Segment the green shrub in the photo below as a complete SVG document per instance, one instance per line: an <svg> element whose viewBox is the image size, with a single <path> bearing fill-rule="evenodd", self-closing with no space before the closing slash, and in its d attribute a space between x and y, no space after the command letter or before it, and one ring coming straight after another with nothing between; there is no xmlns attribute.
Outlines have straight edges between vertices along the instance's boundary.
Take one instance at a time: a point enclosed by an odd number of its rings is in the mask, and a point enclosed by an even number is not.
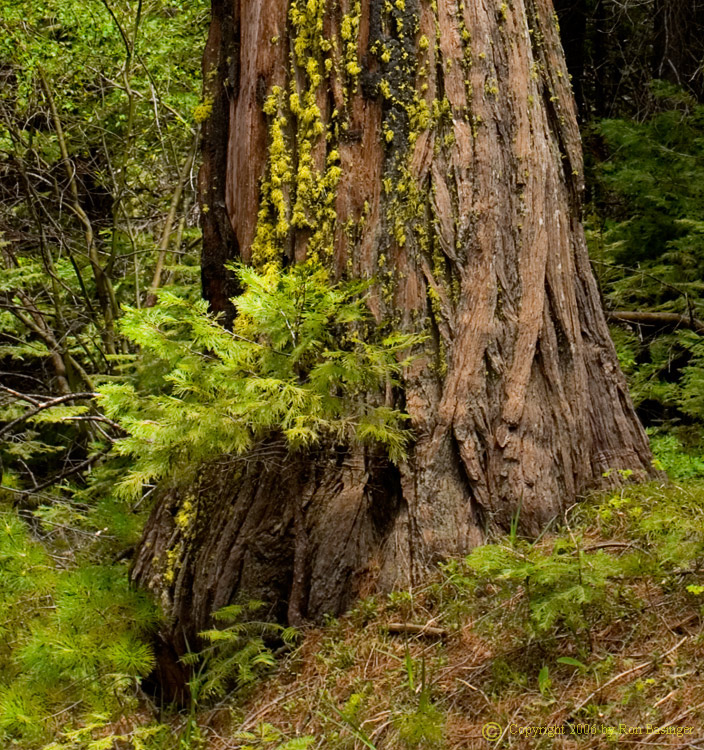
<svg viewBox="0 0 704 750"><path fill-rule="evenodd" d="M655 484L625 487L617 492L598 495L572 510L569 529L537 542L509 538L475 548L466 559L445 564L440 607L450 623L461 609L470 612L488 635L500 633L504 642L514 638L521 644L536 638L550 640L566 634L580 650L592 645L590 637L596 626L611 622L643 607L638 583L649 578L669 592L683 594L700 584L699 563L704 552L704 485L692 483L682 487ZM599 530L605 542L593 538L594 530Z"/></svg>
<svg viewBox="0 0 704 750"><path fill-rule="evenodd" d="M466 560L466 567L475 573L478 585L498 589L498 596L504 600L519 599L515 606L518 616L524 618L523 623L529 634L543 636L567 631L580 638L588 636L593 625L615 604L614 581L635 564L630 557L616 558L601 550L591 553L584 552L576 540L558 536L551 547L522 544L511 547L498 544L491 544L476 548Z"/></svg>
<svg viewBox="0 0 704 750"><path fill-rule="evenodd" d="M30 537L27 527L13 512L1 512L0 517L0 718L0 742L19 742L21 747L37 747L44 740L58 733L65 724L80 716L85 723L103 725L133 705L141 677L151 671L154 659L148 637L157 624L157 612L145 596L129 589L123 566L88 565L63 569L56 564L49 551Z"/></svg>
<svg viewBox="0 0 704 750"><path fill-rule="evenodd" d="M110 418L117 420L130 435L116 443L116 451L134 461L122 488L128 494L139 495L144 485L224 453L243 453L271 435L282 435L290 450L304 450L325 440L337 443L379 443L395 462L402 458L411 433L405 428L406 415L386 403L384 394L392 391L409 359L405 352L422 340L420 336L396 334L382 336L369 319L364 299L368 284L361 282L331 283L326 271L310 262L285 271L271 267L261 273L242 265L235 270L245 293L233 300L238 312L231 332L208 313L206 302L193 303L164 291L157 306L146 310L127 309L122 320L122 331L143 350L136 381L103 385L100 402Z"/></svg>

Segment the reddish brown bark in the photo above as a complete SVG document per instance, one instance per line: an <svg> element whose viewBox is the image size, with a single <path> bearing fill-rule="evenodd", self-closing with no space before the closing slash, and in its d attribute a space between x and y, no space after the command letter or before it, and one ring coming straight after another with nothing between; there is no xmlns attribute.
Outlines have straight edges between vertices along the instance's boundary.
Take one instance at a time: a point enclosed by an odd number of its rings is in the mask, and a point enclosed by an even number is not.
<svg viewBox="0 0 704 750"><path fill-rule="evenodd" d="M314 93L326 134L313 143L312 159L322 176L329 152L338 151L341 170L327 260L340 274L380 278L370 304L377 318L401 329L430 331L432 341L406 374L404 401L417 437L406 462L397 469L369 451L322 451L314 456L287 456L273 444L264 456L207 467L195 487L167 492L154 512L135 562L135 579L159 593L170 617L170 636L175 643L207 626L212 612L242 593L269 601L274 612L295 622L344 610L359 593L408 585L425 575L440 558L464 553L482 540L487 529L507 528L520 509L522 531L535 535L608 469L629 468L642 478L651 472L651 455L619 369L590 268L580 218L582 159L574 106L550 0L514 0L510 5L457 0L385 2L362 0L357 48L360 74L346 74L341 17L355 10L352 0L327 1L323 35L332 41L330 74ZM250 261L268 167L272 116L262 110L275 85L283 89L287 144L295 162L302 150L296 118L285 109L288 93L306 86L307 75L292 61L293 31L288 0L234 1L234 13L216 5L205 71L218 81L227 58L237 70L228 105L206 138L202 184L204 195L225 183L226 212L237 243L220 245L207 230L204 267L215 268L236 248L243 260ZM281 260L304 258L314 229L294 227L280 243ZM186 533L173 518L187 494L197 505L197 520ZM299 188L292 183L283 186L289 212ZM420 101L426 101L432 120L418 123ZM219 299L218 282L206 280L206 294ZM170 550L173 579L164 580ZM226 118L227 160L222 158Z"/></svg>

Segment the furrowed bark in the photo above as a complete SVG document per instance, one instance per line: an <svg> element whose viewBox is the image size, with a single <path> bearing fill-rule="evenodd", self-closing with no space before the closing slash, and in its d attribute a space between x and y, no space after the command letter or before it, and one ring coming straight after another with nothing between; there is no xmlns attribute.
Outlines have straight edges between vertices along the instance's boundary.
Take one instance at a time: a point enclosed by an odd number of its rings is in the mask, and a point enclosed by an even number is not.
<svg viewBox="0 0 704 750"><path fill-rule="evenodd" d="M248 263L295 262L314 255L341 275L376 278L369 304L378 321L395 329L429 332L430 342L406 373L402 404L410 414L416 439L407 460L398 469L372 451L321 451L315 455L290 456L274 445L268 455L222 461L204 469L195 486L167 491L154 511L135 561L134 578L159 594L171 619L167 634L177 652L210 622L211 613L243 594L269 602L273 616L302 620L343 611L359 594L407 586L421 579L442 558L467 552L491 529L506 529L519 511L522 531L535 535L582 492L601 483L606 469L632 469L640 479L651 475L651 455L620 372L589 263L581 223L582 155L573 99L550 0L519 0L501 5L455 0L382 2L270 0L216 4L206 59L214 93L212 122L206 125L202 194L211 211L205 215L204 277L206 294L216 310L224 308L222 262L237 256ZM193 508L193 522L183 529L174 519L187 501Z"/></svg>

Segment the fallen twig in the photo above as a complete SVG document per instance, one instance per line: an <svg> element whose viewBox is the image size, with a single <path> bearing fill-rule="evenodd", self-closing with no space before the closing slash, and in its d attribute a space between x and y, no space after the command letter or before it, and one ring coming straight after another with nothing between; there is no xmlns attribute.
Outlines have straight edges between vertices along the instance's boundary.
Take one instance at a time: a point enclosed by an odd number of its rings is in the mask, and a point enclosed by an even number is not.
<svg viewBox="0 0 704 750"><path fill-rule="evenodd" d="M440 637L445 637L449 634L446 629L433 626L428 624L422 625L410 623L397 623L389 623L385 626L389 633L405 633L422 635Z"/></svg>
<svg viewBox="0 0 704 750"><path fill-rule="evenodd" d="M601 691L625 677L648 667L653 667L658 659L652 659L635 666L615 676L599 687L584 699L571 713L575 714L585 706L593 698ZM687 640L688 636L685 636L674 646L658 658L662 659L675 651Z"/></svg>

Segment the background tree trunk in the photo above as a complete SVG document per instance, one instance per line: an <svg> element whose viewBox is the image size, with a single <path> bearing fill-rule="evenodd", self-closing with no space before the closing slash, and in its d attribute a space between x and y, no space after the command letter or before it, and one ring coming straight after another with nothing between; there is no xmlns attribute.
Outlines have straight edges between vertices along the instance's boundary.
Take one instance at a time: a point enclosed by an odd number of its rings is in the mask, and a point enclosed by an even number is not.
<svg viewBox="0 0 704 750"><path fill-rule="evenodd" d="M655 0L654 17L654 48L653 71L654 77L669 81L694 93L701 99L704 92L704 0Z"/></svg>
<svg viewBox="0 0 704 750"><path fill-rule="evenodd" d="M214 108L206 130L201 186L205 213L204 288L215 309L224 308L222 262L236 252L246 263L295 262L314 254L338 274L378 278L369 304L378 320L396 329L428 331L431 342L407 373L401 404L411 414L416 440L407 461L398 469L371 451L322 450L315 455L287 456L275 441L247 459L205 467L194 487L166 492L154 512L135 560L134 579L159 593L171 619L166 637L179 653L209 621L211 613L243 594L270 602L273 615L295 622L344 610L360 593L406 586L424 576L441 557L462 554L482 541L486 529L507 528L519 512L522 531L534 535L610 469L631 469L641 478L652 472L648 441L635 415L602 312L580 224L582 156L573 100L551 0L521 0L495 5L458 0L326 0L215 0L206 60L206 88ZM192 521L186 526L175 517L187 502Z"/></svg>

